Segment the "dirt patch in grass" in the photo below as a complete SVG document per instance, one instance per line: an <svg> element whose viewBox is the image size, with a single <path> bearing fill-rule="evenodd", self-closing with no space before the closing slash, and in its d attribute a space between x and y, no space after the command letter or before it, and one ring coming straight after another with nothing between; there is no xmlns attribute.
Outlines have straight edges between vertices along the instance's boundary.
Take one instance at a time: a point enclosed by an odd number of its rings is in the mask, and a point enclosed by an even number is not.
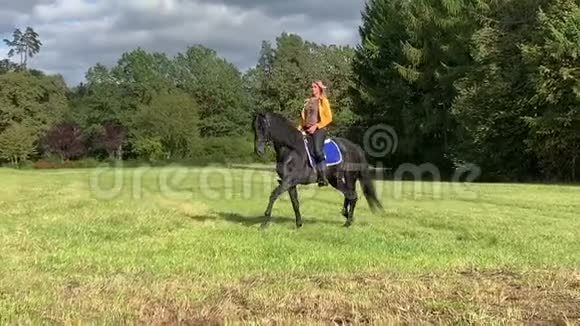
<svg viewBox="0 0 580 326"><path fill-rule="evenodd" d="M504 271L486 272L471 271L444 275L428 275L410 278L381 274L349 275L256 275L227 283L199 280L180 280L148 282L142 279L103 282L61 291L60 304L42 312L44 318L65 323L90 320L133 322L150 325L191 325L256 324L331 325L399 324L507 324L570 325L580 323L580 271L570 271L517 274Z"/></svg>

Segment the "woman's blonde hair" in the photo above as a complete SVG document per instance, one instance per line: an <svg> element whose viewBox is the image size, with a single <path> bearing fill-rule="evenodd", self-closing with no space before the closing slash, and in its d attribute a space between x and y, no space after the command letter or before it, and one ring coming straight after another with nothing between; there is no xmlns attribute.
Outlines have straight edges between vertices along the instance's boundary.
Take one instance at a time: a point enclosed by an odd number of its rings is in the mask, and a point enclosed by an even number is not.
<svg viewBox="0 0 580 326"><path fill-rule="evenodd" d="M323 82L320 80L315 80L313 83L319 88L322 96L326 96L326 90L327 86L325 86Z"/></svg>

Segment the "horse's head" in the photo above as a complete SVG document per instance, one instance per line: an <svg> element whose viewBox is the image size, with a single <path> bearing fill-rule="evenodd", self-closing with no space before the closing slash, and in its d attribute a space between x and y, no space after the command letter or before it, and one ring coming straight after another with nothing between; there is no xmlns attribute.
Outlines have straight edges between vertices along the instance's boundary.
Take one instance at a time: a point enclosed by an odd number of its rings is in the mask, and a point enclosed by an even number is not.
<svg viewBox="0 0 580 326"><path fill-rule="evenodd" d="M269 120L266 114L262 113L258 113L255 118L253 126L255 139L255 153L260 156L264 154L266 145L271 142L269 128Z"/></svg>

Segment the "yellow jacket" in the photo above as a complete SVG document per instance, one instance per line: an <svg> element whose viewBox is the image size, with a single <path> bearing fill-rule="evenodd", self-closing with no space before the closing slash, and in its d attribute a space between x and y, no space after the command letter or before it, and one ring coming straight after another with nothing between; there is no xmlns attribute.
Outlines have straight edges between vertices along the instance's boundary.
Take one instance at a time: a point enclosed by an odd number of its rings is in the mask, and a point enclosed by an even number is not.
<svg viewBox="0 0 580 326"><path fill-rule="evenodd" d="M324 128L332 122L332 113L331 109L330 104L327 98L323 96L319 101L319 111L318 109L319 117L319 121L317 124L318 129ZM307 99L305 105L301 112L301 120L300 124L299 129L303 129L306 123L305 112L306 105L309 101Z"/></svg>

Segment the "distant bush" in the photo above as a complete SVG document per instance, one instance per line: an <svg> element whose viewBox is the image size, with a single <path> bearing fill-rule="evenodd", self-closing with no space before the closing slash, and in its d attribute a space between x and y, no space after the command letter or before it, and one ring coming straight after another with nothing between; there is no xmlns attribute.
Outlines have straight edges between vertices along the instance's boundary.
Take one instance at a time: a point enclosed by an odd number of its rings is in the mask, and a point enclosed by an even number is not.
<svg viewBox="0 0 580 326"><path fill-rule="evenodd" d="M228 164L239 164L262 163L271 162L276 158L271 151L262 157L255 156L253 139L248 136L240 136L238 137L221 137L200 139L200 142L196 146L196 150L192 152L193 156L173 163L180 163L186 165L191 165Z"/></svg>
<svg viewBox="0 0 580 326"><path fill-rule="evenodd" d="M31 165L35 169L44 169L77 168L94 168L99 166L103 164L103 163L95 159L91 158L86 158L78 160L72 161L73 160L65 161L60 161L48 159L42 159L35 162Z"/></svg>
<svg viewBox="0 0 580 326"><path fill-rule="evenodd" d="M55 169L59 167L57 163L53 161L46 159L42 159L35 162L34 161L33 168L36 169Z"/></svg>
<svg viewBox="0 0 580 326"><path fill-rule="evenodd" d="M200 153L198 157L206 162L213 163L229 163L233 162L238 163L248 163L255 160L253 153L253 145L248 139L235 137L222 137L220 138L213 138L205 139L201 145Z"/></svg>
<svg viewBox="0 0 580 326"><path fill-rule="evenodd" d="M196 148L192 153L192 157L176 160L169 161L160 159L151 161L149 157L138 158L133 158L123 161L122 165L126 167L136 167L145 165L150 166L164 166L170 164L179 164L193 166L204 166L212 164L224 165L235 164L241 164L264 163L274 162L275 156L272 148L268 149L264 156L258 157L254 152L254 145L252 137L248 136L242 136L240 137L225 137L200 139L197 144L193 144ZM103 161L91 157L87 157L76 160L66 160L64 161L55 155L50 155L33 162L28 160L21 168L36 169L84 168L94 168L106 164L113 166L116 162L110 158Z"/></svg>
<svg viewBox="0 0 580 326"><path fill-rule="evenodd" d="M92 158L85 158L80 160L74 161L68 161L72 164L68 165L72 168L95 168L104 164L104 162L100 162L99 160Z"/></svg>
<svg viewBox="0 0 580 326"><path fill-rule="evenodd" d="M24 160L19 163L18 168L22 170L29 170L34 168L34 162L30 160Z"/></svg>

